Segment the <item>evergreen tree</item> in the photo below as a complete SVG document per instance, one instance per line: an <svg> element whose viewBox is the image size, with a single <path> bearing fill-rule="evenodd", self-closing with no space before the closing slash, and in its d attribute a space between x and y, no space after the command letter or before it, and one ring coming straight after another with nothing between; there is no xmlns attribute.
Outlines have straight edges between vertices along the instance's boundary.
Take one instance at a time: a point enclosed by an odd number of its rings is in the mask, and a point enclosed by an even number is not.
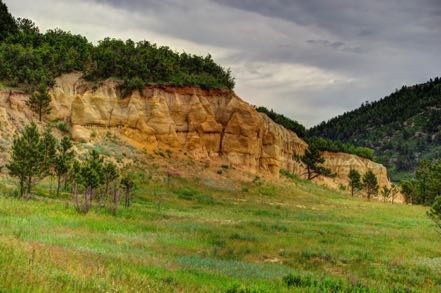
<svg viewBox="0 0 441 293"><path fill-rule="evenodd" d="M75 159L73 159L72 166L73 167L69 170L68 175L70 177L71 183L71 190L72 198L74 202L75 209L79 212L82 212L82 208L79 202L78 193L79 182L81 181L81 175L80 171L81 169L81 165L79 161Z"/></svg>
<svg viewBox="0 0 441 293"><path fill-rule="evenodd" d="M431 172L432 165L430 161L428 160L423 160L421 161L420 161L415 173L416 180L418 181L419 193L420 200L422 204L425 204L428 193L428 188Z"/></svg>
<svg viewBox="0 0 441 293"><path fill-rule="evenodd" d="M129 207L131 202L131 194L135 186L134 183L130 177L126 176L124 176L121 180L121 185L124 191L125 197L125 207Z"/></svg>
<svg viewBox="0 0 441 293"><path fill-rule="evenodd" d="M105 187L105 191L104 194L106 195L108 194L109 184L113 181L117 179L119 175L118 172L117 168L115 164L111 162L106 162L104 165L102 170L103 174L103 179Z"/></svg>
<svg viewBox="0 0 441 293"><path fill-rule="evenodd" d="M377 194L379 189L378 182L376 175L370 170L366 172L366 173L363 177L363 188L365 189L367 196L368 200L370 200L372 196Z"/></svg>
<svg viewBox="0 0 441 293"><path fill-rule="evenodd" d="M319 149L312 144L310 144L304 155L301 157L301 161L306 165L307 171L306 175L308 180L311 180L321 175L326 176L331 176L333 175L330 169L329 169L319 165L325 163L325 159L321 156Z"/></svg>
<svg viewBox="0 0 441 293"><path fill-rule="evenodd" d="M103 158L93 149L89 154L86 159L81 165L79 169L78 180L80 184L84 186L85 190L84 195L84 204L80 211L84 213L88 212L91 206L91 202L95 192L97 188L103 184Z"/></svg>
<svg viewBox="0 0 441 293"><path fill-rule="evenodd" d="M45 85L41 85L38 90L34 92L34 93L29 99L27 103L27 104L31 109L33 111L38 115L39 119L39 121L43 121L42 120L43 115L49 114L51 110L50 104L51 102L51 98Z"/></svg>
<svg viewBox="0 0 441 293"><path fill-rule="evenodd" d="M392 189L387 187L388 186L383 186L382 191L381 189L381 194L383 198L383 201L386 202L387 200L391 195Z"/></svg>
<svg viewBox="0 0 441 293"><path fill-rule="evenodd" d="M348 176L349 180L349 186L351 190L351 194L353 198L354 194L354 193L356 190L360 190L362 186L361 180L361 176L359 172L357 170L351 169Z"/></svg>
<svg viewBox="0 0 441 293"><path fill-rule="evenodd" d="M398 187L394 184L392 184L390 190L391 188L391 200L392 204L393 204L396 197L398 195L399 191Z"/></svg>
<svg viewBox="0 0 441 293"><path fill-rule="evenodd" d="M441 231L441 197L438 197L433 204L430 209L427 213L428 217L434 222L440 233Z"/></svg>
<svg viewBox="0 0 441 293"><path fill-rule="evenodd" d="M441 159L440 159L432 163L431 171L429 176L428 185L428 193L429 197L427 201L425 202L430 204L434 202L436 198L441 196Z"/></svg>
<svg viewBox="0 0 441 293"><path fill-rule="evenodd" d="M414 179L410 179L408 180L402 180L401 183L401 191L403 194L405 198L406 203L410 203L413 204L415 200L416 196L417 184L418 184L416 180Z"/></svg>
<svg viewBox="0 0 441 293"><path fill-rule="evenodd" d="M26 191L30 195L33 178L41 173L41 166L43 159L42 144L40 134L37 128L36 124L32 123L26 126L23 131L19 135L15 137L13 142L11 158L7 165L8 168L11 175L19 178L20 192L20 197L23 197Z"/></svg>
<svg viewBox="0 0 441 293"><path fill-rule="evenodd" d="M39 177L43 178L47 176L50 176L54 174L54 167L58 142L56 138L53 135L50 127L47 127L44 132L41 138L41 149L42 159L40 167Z"/></svg>
<svg viewBox="0 0 441 293"><path fill-rule="evenodd" d="M60 189L61 183L62 176L66 176L70 169L74 155L73 151L71 150L72 146L72 143L69 137L65 136L61 141L57 149L57 153L54 160L55 172L57 179L57 190L56 195L59 196Z"/></svg>
<svg viewBox="0 0 441 293"><path fill-rule="evenodd" d="M7 7L6 4L4 4L2 0L0 0L0 42L7 38L7 37L17 33L18 30L17 25L13 17L9 12Z"/></svg>

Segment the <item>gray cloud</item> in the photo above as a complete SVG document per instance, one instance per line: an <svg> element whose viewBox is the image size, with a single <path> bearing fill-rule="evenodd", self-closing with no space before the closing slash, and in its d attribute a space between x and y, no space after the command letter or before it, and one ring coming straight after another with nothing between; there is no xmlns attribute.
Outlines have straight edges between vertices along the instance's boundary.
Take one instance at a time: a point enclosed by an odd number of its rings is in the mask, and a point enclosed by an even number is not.
<svg viewBox="0 0 441 293"><path fill-rule="evenodd" d="M358 106L365 100L377 99L406 84L421 82L440 74L441 62L439 51L441 44L441 2L434 0L407 1L395 0L352 1L348 0L311 0L307 1L279 0L161 0L69 0L5 0L15 15L32 18L43 28L58 27L78 33L83 33L95 41L108 35L122 38L145 39L167 45L179 51L188 51L200 54L211 53L217 61L232 69L237 79L237 93L250 103L263 105L281 112L310 126Z"/></svg>
<svg viewBox="0 0 441 293"><path fill-rule="evenodd" d="M362 47L358 46L348 46L343 42L339 41L319 40L307 40L307 43L312 44L313 44L325 47L334 48L332 49L338 50L356 53L362 53L363 51Z"/></svg>

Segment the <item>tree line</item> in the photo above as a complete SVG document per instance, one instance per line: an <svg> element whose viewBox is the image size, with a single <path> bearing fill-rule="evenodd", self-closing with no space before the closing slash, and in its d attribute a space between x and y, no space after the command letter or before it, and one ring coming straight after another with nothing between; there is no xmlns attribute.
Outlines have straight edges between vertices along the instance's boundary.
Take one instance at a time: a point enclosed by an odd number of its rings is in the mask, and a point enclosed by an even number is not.
<svg viewBox="0 0 441 293"><path fill-rule="evenodd" d="M272 120L276 123L281 125L286 128L296 133L300 137L304 139L309 145L313 145L320 151L342 152L356 155L370 160L374 160L374 152L372 149L365 147L360 147L347 143L343 143L339 141L335 140L328 139L323 137L311 136L303 125L298 122L287 117L272 110L273 109L269 110L265 107L261 106L256 108L257 111L265 114Z"/></svg>
<svg viewBox="0 0 441 293"><path fill-rule="evenodd" d="M94 150L90 151L83 159L76 158L70 138L66 136L59 140L54 137L49 127L42 132L39 131L37 125L32 122L23 129L13 140L11 157L6 166L10 175L17 178L19 183L18 197L23 198L31 197L33 185L48 177L55 177L57 183L56 194L59 198L61 189L69 190L76 210L81 213L87 213L90 209L94 200L98 207L107 206L112 212L116 212L122 194L125 206L129 208L131 201L131 194L134 188L134 183L127 172L118 168L112 161L104 158Z"/></svg>
<svg viewBox="0 0 441 293"><path fill-rule="evenodd" d="M288 129L296 133L299 137L304 138L306 135L306 129L303 125L296 121L281 114L279 114L272 110L273 109L269 110L265 107L261 106L256 108L257 111L265 114L272 120L276 123L281 125L287 129Z"/></svg>
<svg viewBox="0 0 441 293"><path fill-rule="evenodd" d="M437 199L441 196L441 158L436 160L421 160L418 165L413 178L409 179L402 180L401 183L405 195L409 202L415 204L429 205L433 205Z"/></svg>
<svg viewBox="0 0 441 293"><path fill-rule="evenodd" d="M131 40L124 41L116 39L107 38L94 45L81 35L77 35L57 29L51 30L41 33L39 29L30 19L16 19L9 13L5 4L0 0L0 80L6 81L9 86L20 86L31 90L42 85L51 86L56 76L73 71L82 71L89 80L96 81L109 78L115 78L123 81L121 88L123 95L140 88L149 83L198 86L204 88L222 88L233 89L235 83L230 71L215 63L210 54L204 57L186 53L178 53L165 46L159 46L146 41L135 42Z"/></svg>

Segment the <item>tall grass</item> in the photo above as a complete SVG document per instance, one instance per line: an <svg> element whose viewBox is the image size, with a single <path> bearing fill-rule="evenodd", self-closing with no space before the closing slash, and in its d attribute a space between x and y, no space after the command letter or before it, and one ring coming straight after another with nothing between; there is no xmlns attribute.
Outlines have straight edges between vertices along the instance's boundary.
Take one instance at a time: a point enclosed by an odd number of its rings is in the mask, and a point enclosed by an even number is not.
<svg viewBox="0 0 441 293"><path fill-rule="evenodd" d="M120 208L116 215L95 207L88 215L77 215L67 195L64 199L49 197L49 183L45 181L36 186L37 196L30 200L20 200L14 197L15 183L9 179L0 179L0 292L134 292L194 291L216 292L439 292L441 288L440 237L426 216L424 207L372 202L350 198L302 180L293 179L292 183L279 184L260 181L248 184L246 190L222 190L219 184L212 188L197 180L176 179L169 184L156 180L153 167L146 172L133 175L138 187L131 209Z"/></svg>

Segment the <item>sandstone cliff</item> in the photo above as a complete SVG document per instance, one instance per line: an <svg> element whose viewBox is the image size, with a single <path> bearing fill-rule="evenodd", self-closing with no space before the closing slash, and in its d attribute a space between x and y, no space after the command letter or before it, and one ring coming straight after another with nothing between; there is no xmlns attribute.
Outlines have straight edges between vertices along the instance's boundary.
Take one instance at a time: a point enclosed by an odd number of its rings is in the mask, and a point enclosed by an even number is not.
<svg viewBox="0 0 441 293"><path fill-rule="evenodd" d="M239 98L232 91L214 90L204 90L190 87L148 86L141 92L136 91L129 96L122 98L118 90L118 83L114 81L106 81L99 84L92 84L82 79L80 73L65 74L56 79L56 84L50 93L52 97L52 112L47 118L52 121L65 121L71 125L71 134L74 140L87 142L94 137L110 132L138 148L152 152L156 150L165 150L198 160L209 160L221 163L227 163L236 168L255 173L278 176L281 168L302 177L305 172L304 166L292 157L304 155L307 144L294 133L275 123L264 114L258 112L250 105ZM346 185L349 169L354 168L364 173L369 169L374 171L378 178L381 186L390 185L386 170L382 165L349 154L324 152L327 167L337 174L336 178L319 178L317 182L336 188L342 184ZM6 142L11 141L13 133L33 117L26 105L27 96L22 93L3 90L0 94L0 137Z"/></svg>
<svg viewBox="0 0 441 293"><path fill-rule="evenodd" d="M142 93L136 92L125 98L119 96L116 82L107 81L95 87L81 79L81 74L69 74L59 78L51 93L53 97L52 113L48 119L69 121L72 126L72 137L79 141L88 141L93 133L111 130L138 147L151 151L158 149L167 150L189 156L198 160L205 159L224 160L235 167L256 173L261 172L277 175L281 167L297 174L301 172L302 166L291 158L295 155L302 155L308 145L295 134L276 124L265 115L257 112L254 108L229 91L215 90L205 90L187 87L176 87L156 86L146 87Z"/></svg>

